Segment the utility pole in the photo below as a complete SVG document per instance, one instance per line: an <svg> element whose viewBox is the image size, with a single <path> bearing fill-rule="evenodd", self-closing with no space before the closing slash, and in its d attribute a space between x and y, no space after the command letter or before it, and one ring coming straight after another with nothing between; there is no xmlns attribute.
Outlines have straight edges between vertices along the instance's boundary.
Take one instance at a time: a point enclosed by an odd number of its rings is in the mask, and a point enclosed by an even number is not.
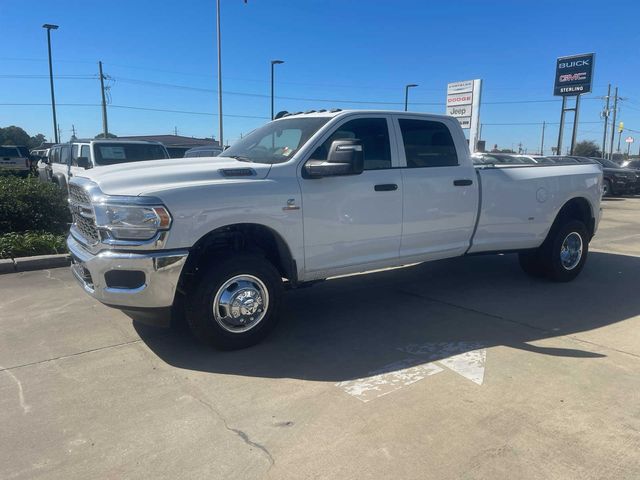
<svg viewBox="0 0 640 480"><path fill-rule="evenodd" d="M178 136L178 130L176 125L174 128L174 135L177 136Z"/></svg>
<svg viewBox="0 0 640 480"><path fill-rule="evenodd" d="M606 105L605 109L603 113L604 121L604 129L602 145L602 158L606 158L606 142L608 125L609 111L610 97L611 89L611 85L609 82L608 86L608 90L606 98Z"/></svg>
<svg viewBox="0 0 640 480"><path fill-rule="evenodd" d="M55 143L59 143L59 128L57 123L56 114L55 103L54 86L53 77L52 62L51 43L51 39L50 34L51 30L56 30L60 27L58 25L48 24L44 24L43 26L47 31L48 56L49 64L50 81L51 101L52 106L53 126Z"/></svg>
<svg viewBox="0 0 640 480"><path fill-rule="evenodd" d="M74 140L78 137L76 137L76 131L75 126L76 125L72 124L72 140Z"/></svg>
<svg viewBox="0 0 640 480"><path fill-rule="evenodd" d="M218 105L219 127L219 139L218 139L220 147L224 148L223 135L223 116L222 93L222 69L221 46L221 33L220 10L220 0L216 0L217 35L217 52L218 96Z"/></svg>
<svg viewBox="0 0 640 480"><path fill-rule="evenodd" d="M544 155L544 143L545 131L546 123L547 122L543 121L542 128L542 133L541 146L540 153L543 157Z"/></svg>
<svg viewBox="0 0 640 480"><path fill-rule="evenodd" d="M99 73L101 90L102 106L103 133L105 139L108 138L108 124L107 119L106 98L105 93L104 80L105 76L103 74L102 63L103 62L99 61Z"/></svg>
<svg viewBox="0 0 640 480"><path fill-rule="evenodd" d="M616 87L615 90L614 99L613 116L611 132L610 148L609 155L609 159L611 159L613 154L613 146L615 134L615 125L617 113L618 91L618 87Z"/></svg>
<svg viewBox="0 0 640 480"><path fill-rule="evenodd" d="M57 132L56 143L60 143L59 142L61 139L61 131L59 123L57 126Z"/></svg>

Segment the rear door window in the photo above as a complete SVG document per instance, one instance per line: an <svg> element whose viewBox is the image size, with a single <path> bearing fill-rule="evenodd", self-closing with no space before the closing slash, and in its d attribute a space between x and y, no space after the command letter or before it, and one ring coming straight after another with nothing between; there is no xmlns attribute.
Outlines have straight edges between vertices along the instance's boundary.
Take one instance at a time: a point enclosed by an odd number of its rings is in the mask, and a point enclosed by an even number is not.
<svg viewBox="0 0 640 480"><path fill-rule="evenodd" d="M435 121L400 118L399 123L404 145L407 167L412 168L458 166L458 158L453 139L447 126L441 122Z"/></svg>

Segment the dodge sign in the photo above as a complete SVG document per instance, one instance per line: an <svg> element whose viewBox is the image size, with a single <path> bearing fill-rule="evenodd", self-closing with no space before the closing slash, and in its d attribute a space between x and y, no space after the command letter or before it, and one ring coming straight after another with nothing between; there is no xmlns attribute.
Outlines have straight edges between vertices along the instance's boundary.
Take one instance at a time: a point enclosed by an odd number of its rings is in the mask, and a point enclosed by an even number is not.
<svg viewBox="0 0 640 480"><path fill-rule="evenodd" d="M593 71L595 57L595 53L584 54L565 57L561 57L557 59L554 88L554 96L573 96L591 92Z"/></svg>
<svg viewBox="0 0 640 480"><path fill-rule="evenodd" d="M456 118L463 129L469 129L469 144L472 151L475 151L478 139L479 129L479 116L482 80L478 79L454 82L447 85L446 109L446 114Z"/></svg>

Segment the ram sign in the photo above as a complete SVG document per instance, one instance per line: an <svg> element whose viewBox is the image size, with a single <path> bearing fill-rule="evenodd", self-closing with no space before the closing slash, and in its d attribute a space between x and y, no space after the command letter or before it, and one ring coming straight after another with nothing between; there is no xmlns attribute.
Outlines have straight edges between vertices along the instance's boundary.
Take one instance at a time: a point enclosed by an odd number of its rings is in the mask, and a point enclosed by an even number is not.
<svg viewBox="0 0 640 480"><path fill-rule="evenodd" d="M584 54L565 57L561 57L557 59L554 88L554 96L573 96L591 92L593 72L595 57L595 53Z"/></svg>
<svg viewBox="0 0 640 480"><path fill-rule="evenodd" d="M478 79L472 80L455 82L447 84L446 114L456 118L463 129L470 129L469 136L469 144L472 151L476 151L475 150L479 128L479 117L481 90L482 81Z"/></svg>

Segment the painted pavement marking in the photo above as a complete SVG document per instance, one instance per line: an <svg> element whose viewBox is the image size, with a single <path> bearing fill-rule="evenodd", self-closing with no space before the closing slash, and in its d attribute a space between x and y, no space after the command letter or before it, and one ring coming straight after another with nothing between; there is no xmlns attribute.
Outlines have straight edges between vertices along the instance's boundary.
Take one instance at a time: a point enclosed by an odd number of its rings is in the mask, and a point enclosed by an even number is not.
<svg viewBox="0 0 640 480"><path fill-rule="evenodd" d="M479 342L442 342L438 343L411 344L397 349L413 356L386 365L379 369L373 371L366 377L340 382L335 385L365 403L415 383L427 377L445 371L441 366L451 370L478 385L483 383L486 360L486 350Z"/></svg>

